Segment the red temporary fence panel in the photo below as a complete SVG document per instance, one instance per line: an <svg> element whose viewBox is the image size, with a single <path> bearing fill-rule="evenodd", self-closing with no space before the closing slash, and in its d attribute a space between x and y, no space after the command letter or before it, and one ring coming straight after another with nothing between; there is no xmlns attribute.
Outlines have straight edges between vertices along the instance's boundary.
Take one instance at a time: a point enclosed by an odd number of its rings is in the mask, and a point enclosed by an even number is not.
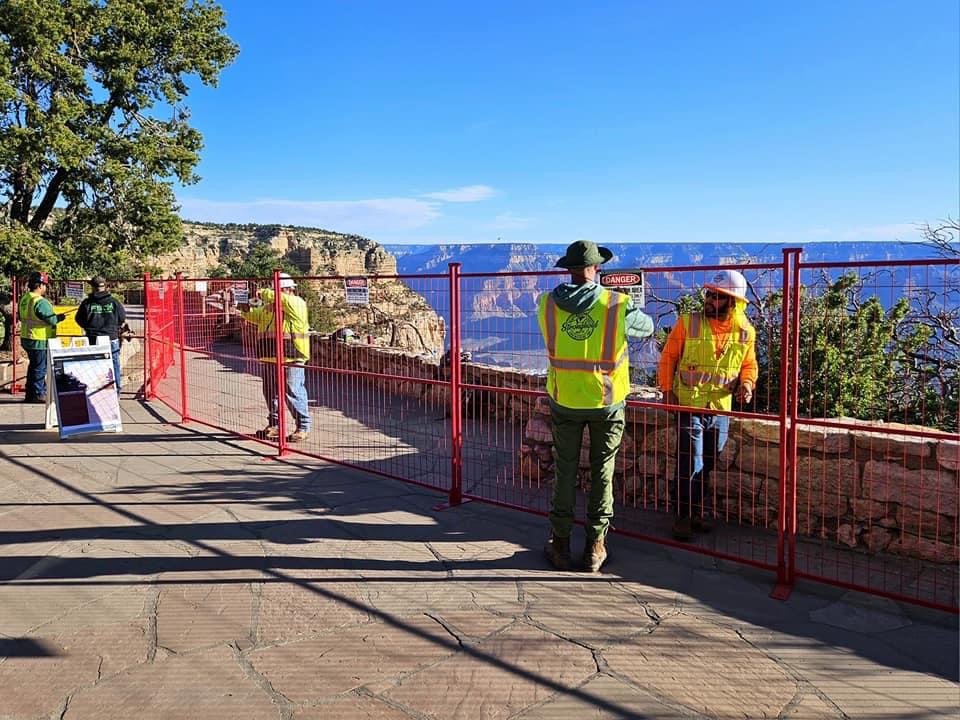
<svg viewBox="0 0 960 720"><path fill-rule="evenodd" d="M781 263L732 265L748 279L761 373L754 402L721 414L731 416L729 440L716 460L707 498L693 510L714 516L717 529L680 545L671 539L676 459L676 406L665 407L654 387L662 336L629 342L633 392L627 402L627 430L617 463L615 531L770 570L776 577L775 597L786 597L797 578L807 578L957 612L959 455L956 327L960 265L957 258L889 263L803 263L801 249L786 249ZM453 263L445 274L368 276L349 292L346 276L297 277L298 294L307 299L315 332L305 373L314 427L306 441L268 440L258 433L267 423L261 378L270 373L282 388L285 367L259 360L262 338L240 316L235 295L254 297L261 287L279 291L279 278L147 280L145 290L150 392L189 420L274 445L278 454L299 453L444 491L451 506L470 498L546 515L552 491L552 441L543 387L546 359L536 319L536 298L564 279L560 272L469 273ZM662 332L695 300L709 273L722 266L647 267L643 306ZM283 337L274 329L272 356L282 356ZM584 458L582 490L590 483Z"/></svg>

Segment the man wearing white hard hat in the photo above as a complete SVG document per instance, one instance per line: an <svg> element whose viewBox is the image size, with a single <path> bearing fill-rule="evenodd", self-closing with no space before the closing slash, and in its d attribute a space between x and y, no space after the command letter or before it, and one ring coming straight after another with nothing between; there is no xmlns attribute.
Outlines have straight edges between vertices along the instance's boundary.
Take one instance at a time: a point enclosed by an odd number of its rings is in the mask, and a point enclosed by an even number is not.
<svg viewBox="0 0 960 720"><path fill-rule="evenodd" d="M296 429L286 439L293 444L307 440L312 424L305 384L305 365L310 356L308 308L305 301L296 295L296 282L288 273L279 273L279 285L281 293L285 404L296 421ZM273 288L262 288L248 305L240 305L241 317L255 327L257 332L256 345L263 391L268 410L268 424L257 436L269 440L277 440L279 436L279 420L280 406L277 389L276 364L276 340L274 320L275 294Z"/></svg>
<svg viewBox="0 0 960 720"><path fill-rule="evenodd" d="M758 375L758 368L755 351L755 330L745 315L747 283L743 275L735 270L722 269L711 273L704 287L704 305L701 313L681 315L668 336L658 367L658 384L667 403L705 410L732 410L733 398L742 404L751 402ZM693 411L678 411L677 477L670 484L670 493L676 515L672 531L675 539L685 542L690 540L694 532L710 531L713 507L708 480L717 458L726 443L729 429L729 416Z"/></svg>

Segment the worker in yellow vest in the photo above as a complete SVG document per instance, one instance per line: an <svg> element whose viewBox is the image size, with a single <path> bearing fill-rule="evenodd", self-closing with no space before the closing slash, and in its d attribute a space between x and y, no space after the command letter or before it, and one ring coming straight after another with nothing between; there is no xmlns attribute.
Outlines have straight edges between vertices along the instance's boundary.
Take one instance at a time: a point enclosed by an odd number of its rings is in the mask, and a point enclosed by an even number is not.
<svg viewBox="0 0 960 720"><path fill-rule="evenodd" d="M310 357L308 308L305 300L296 295L296 283L288 273L280 273L279 283L281 296L285 403L296 421L296 430L288 435L287 440L292 443L300 443L308 438L312 424L305 381L305 366ZM277 353L274 318L275 294L273 288L264 288L247 304L239 305L242 318L256 329L256 349L263 393L268 409L268 422L266 427L257 433L262 439L273 440L279 439L279 414L281 410L278 395L276 369Z"/></svg>
<svg viewBox="0 0 960 720"><path fill-rule="evenodd" d="M28 276L28 292L21 297L18 304L18 315L20 323L20 342L28 357L28 365L26 381L25 402L42 404L47 402L47 364L48 340L55 337L57 323L65 319L65 314L57 314L45 296L48 290L49 278L47 273L37 271Z"/></svg>
<svg viewBox="0 0 960 720"><path fill-rule="evenodd" d="M576 484L584 426L590 430L591 485L587 505L586 540L583 556L583 570L596 573L608 557L605 539L613 514L613 479L616 456L621 443L625 422L625 401L630 389L627 336L648 337L655 331L652 319L633 305L629 296L603 288L596 281L601 266L614 256L611 251L590 241L578 241L571 244L555 265L569 270L571 279L539 297L538 319L548 355L547 391L551 410L555 480L550 516L551 536L545 548L547 559L557 570L571 569L570 536L573 528Z"/></svg>
<svg viewBox="0 0 960 720"><path fill-rule="evenodd" d="M714 508L708 480L718 456L727 442L730 417L695 410L732 410L734 397L741 404L751 403L758 375L758 368L755 351L755 330L745 315L747 283L743 275L735 270L723 269L710 275L710 281L704 284L703 312L681 315L668 336L658 368L658 384L667 403L697 409L677 413L677 476L671 484L671 497L676 515L672 530L674 538L683 542L690 541L694 532L709 532Z"/></svg>

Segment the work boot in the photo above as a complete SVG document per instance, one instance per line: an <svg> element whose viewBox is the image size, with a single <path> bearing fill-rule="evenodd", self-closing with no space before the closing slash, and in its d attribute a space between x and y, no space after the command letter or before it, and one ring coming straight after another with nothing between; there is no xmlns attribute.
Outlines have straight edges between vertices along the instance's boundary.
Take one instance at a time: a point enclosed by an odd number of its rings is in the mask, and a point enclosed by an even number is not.
<svg viewBox="0 0 960 720"><path fill-rule="evenodd" d="M672 535L674 539L683 542L687 542L691 540L693 531L692 521L690 517L685 516L683 517L677 517L672 526Z"/></svg>
<svg viewBox="0 0 960 720"><path fill-rule="evenodd" d="M309 437L309 430L298 429L287 437L287 441L291 443L297 443L301 442L305 440Z"/></svg>
<svg viewBox="0 0 960 720"><path fill-rule="evenodd" d="M607 559L608 555L605 545L605 538L597 538L591 541L588 539L584 552L583 559L583 568L584 572L593 573L598 572Z"/></svg>
<svg viewBox="0 0 960 720"><path fill-rule="evenodd" d="M561 538L553 533L544 548L545 554L548 560L555 569L562 570L569 570L571 566L570 540L569 536Z"/></svg>
<svg viewBox="0 0 960 720"><path fill-rule="evenodd" d="M271 425L261 430L256 433L257 437L261 439L272 440L277 440L280 436L278 427Z"/></svg>

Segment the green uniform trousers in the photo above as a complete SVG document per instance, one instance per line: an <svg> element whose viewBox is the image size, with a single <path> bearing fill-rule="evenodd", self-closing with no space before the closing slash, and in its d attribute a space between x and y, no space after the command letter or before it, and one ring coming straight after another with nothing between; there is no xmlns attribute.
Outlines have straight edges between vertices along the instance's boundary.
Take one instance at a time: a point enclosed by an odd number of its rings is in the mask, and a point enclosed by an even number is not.
<svg viewBox="0 0 960 720"><path fill-rule="evenodd" d="M576 483L584 427L589 428L591 485L587 505L586 533L588 541L605 537L613 514L614 505L612 488L616 457L621 443L625 425L624 404L593 410L581 410L565 408L551 402L551 425L554 443L555 479L551 511L549 517L553 535L566 538L571 534L575 511Z"/></svg>

